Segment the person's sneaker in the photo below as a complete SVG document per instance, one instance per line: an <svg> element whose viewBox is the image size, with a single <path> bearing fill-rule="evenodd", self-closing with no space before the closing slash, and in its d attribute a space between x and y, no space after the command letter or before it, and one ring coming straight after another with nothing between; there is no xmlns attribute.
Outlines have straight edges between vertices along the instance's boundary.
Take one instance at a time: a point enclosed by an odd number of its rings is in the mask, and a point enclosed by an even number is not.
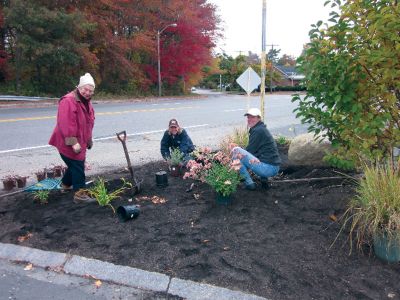
<svg viewBox="0 0 400 300"><path fill-rule="evenodd" d="M269 189L269 185L268 178L261 178L261 185L262 189L266 189L265 190Z"/></svg>
<svg viewBox="0 0 400 300"><path fill-rule="evenodd" d="M67 193L71 191L72 191L72 186L64 185L66 184L61 183L61 193Z"/></svg>
<svg viewBox="0 0 400 300"><path fill-rule="evenodd" d="M75 193L73 198L73 202L78 204L79 203L89 203L96 202L96 199L89 196L88 192L84 190L80 190L76 192Z"/></svg>
<svg viewBox="0 0 400 300"><path fill-rule="evenodd" d="M245 187L246 190L254 191L256 188L256 187L255 183L250 183L252 184L246 184Z"/></svg>

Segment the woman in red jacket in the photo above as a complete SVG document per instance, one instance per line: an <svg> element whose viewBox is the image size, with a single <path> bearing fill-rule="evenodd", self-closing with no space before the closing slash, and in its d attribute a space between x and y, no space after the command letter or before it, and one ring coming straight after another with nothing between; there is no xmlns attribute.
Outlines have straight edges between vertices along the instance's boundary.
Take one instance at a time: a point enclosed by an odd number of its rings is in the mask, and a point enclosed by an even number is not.
<svg viewBox="0 0 400 300"><path fill-rule="evenodd" d="M67 169L62 179L62 188L64 191L69 190L75 190L74 202L90 202L94 200L81 189L85 188L85 169L86 149L91 149L93 144L92 139L92 132L94 125L95 116L93 107L90 100L94 93L95 85L93 78L89 73L80 77L79 84L76 89L62 97L59 101L57 119L57 123L50 139L49 144L57 148L63 160L67 165Z"/></svg>

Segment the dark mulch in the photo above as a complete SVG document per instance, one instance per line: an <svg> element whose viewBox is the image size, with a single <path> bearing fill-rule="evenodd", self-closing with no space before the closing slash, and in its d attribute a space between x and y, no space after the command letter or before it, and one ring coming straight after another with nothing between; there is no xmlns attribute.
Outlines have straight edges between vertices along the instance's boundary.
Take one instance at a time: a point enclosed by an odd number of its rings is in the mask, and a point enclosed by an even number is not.
<svg viewBox="0 0 400 300"><path fill-rule="evenodd" d="M100 207L95 204L79 205L72 203L72 196L54 192L45 206L32 201L32 195L24 193L0 199L0 241L43 249L75 254L162 273L176 277L207 283L247 292L274 299L383 299L394 295L397 299L400 295L400 265L381 262L370 252L348 254L349 248L344 235L331 247L341 225L329 218L333 214L339 217L344 211L346 202L352 197L354 187L349 180L336 180L294 183L273 183L270 189L251 192L240 189L235 193L232 206L223 206L215 204L215 194L207 185L196 183L192 192L186 192L192 181L169 177L169 186L163 189L156 186L154 173L166 167L160 162L154 162L136 169L137 176L144 179L144 191L129 202L129 194L112 204L116 207L122 204L141 204L141 215L136 219L121 224L109 207ZM329 169L299 168L285 166L286 173L280 179L341 176ZM105 175L110 181L110 186L120 185L118 177L127 173ZM165 204L154 204L151 200L153 196L166 200ZM17 238L32 232L30 239L19 243Z"/></svg>

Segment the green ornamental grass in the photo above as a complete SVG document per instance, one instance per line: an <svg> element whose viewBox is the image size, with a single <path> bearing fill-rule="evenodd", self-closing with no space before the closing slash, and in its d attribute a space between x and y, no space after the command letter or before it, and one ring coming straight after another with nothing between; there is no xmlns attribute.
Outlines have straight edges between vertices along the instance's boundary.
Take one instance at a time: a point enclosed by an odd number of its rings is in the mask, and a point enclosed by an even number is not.
<svg viewBox="0 0 400 300"><path fill-rule="evenodd" d="M365 176L360 182L356 190L357 194L351 201L347 210L344 215L344 224L342 228L348 223L350 223L350 242L354 234L355 236L358 249L361 249L362 245L370 240L376 234L385 234L390 242L400 243L400 179L399 172L392 166L364 166L364 172Z"/></svg>
<svg viewBox="0 0 400 300"><path fill-rule="evenodd" d="M122 187L112 192L108 192L104 179L100 178L98 178L93 187L87 190L90 196L95 198L100 206L110 206L113 211L115 214L115 210L114 208L111 204L111 200L112 201L120 197L120 196L128 187L132 187L132 184L128 183L123 177L122 179L123 183Z"/></svg>

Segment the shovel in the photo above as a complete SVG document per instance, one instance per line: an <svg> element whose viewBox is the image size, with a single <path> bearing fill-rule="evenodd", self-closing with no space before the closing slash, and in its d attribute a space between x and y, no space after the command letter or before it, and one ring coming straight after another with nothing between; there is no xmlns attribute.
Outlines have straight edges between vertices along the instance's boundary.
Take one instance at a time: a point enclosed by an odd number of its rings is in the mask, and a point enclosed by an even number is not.
<svg viewBox="0 0 400 300"><path fill-rule="evenodd" d="M131 163L126 144L126 131L121 131L123 132L116 133L118 139L121 141L124 151L128 166L128 169L130 173L132 181L132 185L133 195L134 195L138 194L141 190L141 184L143 180L138 180L134 175L133 167L132 167Z"/></svg>

